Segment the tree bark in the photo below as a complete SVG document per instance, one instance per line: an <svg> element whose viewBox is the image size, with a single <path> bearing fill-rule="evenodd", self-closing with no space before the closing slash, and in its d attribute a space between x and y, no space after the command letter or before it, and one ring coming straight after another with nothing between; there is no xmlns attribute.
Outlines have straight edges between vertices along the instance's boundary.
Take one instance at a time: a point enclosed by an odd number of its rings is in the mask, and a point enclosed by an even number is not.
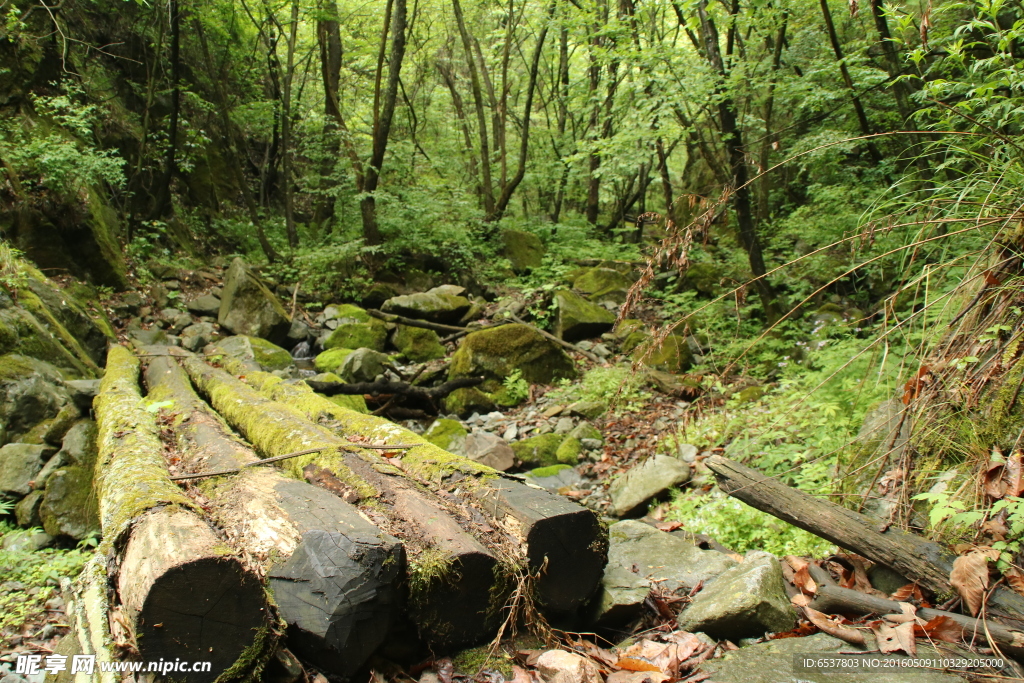
<svg viewBox="0 0 1024 683"><path fill-rule="evenodd" d="M442 500L374 452L348 446L333 431L298 417L294 408L265 397L222 370L214 369L193 356L183 361L186 371L214 408L262 454L268 457L319 447L324 449L321 453L282 461L282 468L296 478L307 478L360 506L360 510L384 530L402 539L410 556L411 615L423 639L438 647L454 647L475 643L496 631L495 614L490 610L497 560L482 540L454 527L428 524L427 519L453 513ZM434 509L433 515L410 514L414 510ZM322 402L337 409L336 405L320 397Z"/></svg>
<svg viewBox="0 0 1024 683"><path fill-rule="evenodd" d="M378 226L374 193L377 188L387 146L398 94L400 72L404 58L406 42L406 0L393 0L394 6L390 27L392 38L388 72L388 83L384 96L383 107L378 115L375 100L375 117L371 158L365 169L364 185L362 189L364 196L360 202L364 239L367 245L377 245L382 243L383 239ZM378 79L381 77L378 69Z"/></svg>
<svg viewBox="0 0 1024 683"><path fill-rule="evenodd" d="M295 55L299 14L299 0L292 0L286 47L286 62L283 78L282 109L281 123L283 154L283 178L285 194L285 218L287 239L292 249L298 248L299 243L294 214L294 157L292 127L292 90L295 72Z"/></svg>
<svg viewBox="0 0 1024 683"><path fill-rule="evenodd" d="M154 207L153 218L168 216L172 212L171 199L171 185L177 173L178 122L180 113L180 36L181 8L178 0L169 0L168 11L170 24L171 106L168 127L168 143L162 176L157 189L157 200Z"/></svg>
<svg viewBox="0 0 1024 683"><path fill-rule="evenodd" d="M324 489L285 477L273 467L251 467L231 476L213 478L197 485L208 505L208 513L226 534L231 544L262 565L279 611L289 628L289 647L315 664L341 676L352 676L384 641L397 615L401 596L398 584L404 573L404 556L399 541L366 521L356 508ZM172 401L174 435L181 456L180 467L189 472L242 468L258 459L251 449L232 434L216 413L197 397L184 370L170 357L154 357L145 375L151 401Z"/></svg>
<svg viewBox="0 0 1024 683"><path fill-rule="evenodd" d="M712 456L704 462L715 475L722 491L758 509L883 565L938 595L950 591L949 577L954 557L942 547L911 533L891 528L883 532L879 531L880 522L825 500L816 498L740 464L719 456ZM990 606L1024 617L1024 597L1000 587L991 595Z"/></svg>
<svg viewBox="0 0 1024 683"><path fill-rule="evenodd" d="M268 605L261 580L235 554L225 553L223 543L202 517L201 510L170 481L154 414L141 407L142 399L138 387L139 363L125 347L113 345L108 355L106 370L95 405L99 434L95 480L104 540L100 552L116 554L111 583L116 586L122 615L144 660L204 660L212 662L211 672L195 674L195 680L212 681L239 660L258 662L273 650L274 641Z"/></svg>
<svg viewBox="0 0 1024 683"><path fill-rule="evenodd" d="M320 53L321 75L324 91L325 120L322 134L324 154L320 170L319 195L315 205L313 221L318 230L322 229L325 236L332 232L335 209L335 198L332 193L337 184L332 176L337 162L336 158L340 149L340 128L339 123L341 119L339 90L342 49L337 0L325 0L321 10L323 17L317 20L317 36Z"/></svg>
<svg viewBox="0 0 1024 683"><path fill-rule="evenodd" d="M607 557L607 533L593 512L558 495L526 485L471 460L447 452L428 442L421 436L400 427L386 419L345 409L314 393L301 384L285 384L269 373L247 372L244 380L265 395L302 412L309 418L348 434L359 434L371 440L395 440L416 446L404 451L396 466L407 475L445 497L458 495L467 506L487 518L498 517L490 526L508 529L513 535L511 540L523 549L525 566L533 573L541 573L535 584L535 598L547 614L560 618L573 613L588 601L600 580Z"/></svg>

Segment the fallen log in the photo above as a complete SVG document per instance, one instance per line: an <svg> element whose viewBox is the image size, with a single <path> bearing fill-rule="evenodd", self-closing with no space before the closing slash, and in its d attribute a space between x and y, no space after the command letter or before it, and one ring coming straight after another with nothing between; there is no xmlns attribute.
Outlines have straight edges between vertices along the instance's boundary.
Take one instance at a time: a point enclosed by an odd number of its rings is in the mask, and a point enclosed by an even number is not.
<svg viewBox="0 0 1024 683"><path fill-rule="evenodd" d="M55 653L68 657L70 662L75 655L93 656L94 660L93 674L98 676L99 683L117 683L120 678L111 665L119 659L110 631L110 607L108 597L106 563L101 553L96 553L86 564L74 583L66 579L62 579L62 592L65 598L65 615L69 630L55 649ZM87 680L97 680L90 675Z"/></svg>
<svg viewBox="0 0 1024 683"><path fill-rule="evenodd" d="M94 474L104 539L99 551L112 559L110 581L116 588L122 617L143 660L178 660L211 661L211 671L193 674L190 680L212 681L227 671L257 673L274 649L276 635L272 627L266 593L260 578L228 549L201 515L201 510L170 481L154 414L141 406L138 360L127 348L115 345L109 351L105 374L94 404L98 425L98 458Z"/></svg>
<svg viewBox="0 0 1024 683"><path fill-rule="evenodd" d="M310 419L349 435L359 435L373 442L399 441L412 446L394 461L401 470L444 495L465 495L487 514L506 521L518 544L524 547L528 570L539 575L535 583L535 596L545 613L554 618L562 618L574 614L593 594L601 578L607 558L607 531L592 511L551 492L527 485L467 458L449 453L411 432L382 417L362 414L342 407L316 394L304 382L290 383L268 373L246 371L245 380L265 395L299 410ZM227 359L226 367L242 370Z"/></svg>
<svg viewBox="0 0 1024 683"><path fill-rule="evenodd" d="M454 333L464 333L470 330L465 327L454 326L431 322L423 320L410 318L395 314L388 314L375 309L368 309L366 312L371 316L386 322L398 324L441 332Z"/></svg>
<svg viewBox="0 0 1024 683"><path fill-rule="evenodd" d="M430 401L443 398L457 389L479 385L484 382L484 378L461 378L448 381L436 387L426 388L412 385L405 382L394 382L383 380L371 382L347 383L317 381L311 380L307 382L313 390L326 396L343 395L367 395L377 396L384 394L424 399Z"/></svg>
<svg viewBox="0 0 1024 683"><path fill-rule="evenodd" d="M714 473L722 491L760 510L885 566L938 595L951 594L949 576L955 557L940 545L908 532L890 527L883 532L878 530L879 521L822 499L816 498L745 466L715 454L702 462ZM997 588L988 603L1012 618L1024 618L1024 597L1006 589Z"/></svg>
<svg viewBox="0 0 1024 683"><path fill-rule="evenodd" d="M437 647L455 647L483 642L498 629L494 604L497 560L486 544L455 523L437 524L457 512L371 450L354 448L327 429L312 423L301 412L265 397L222 370L212 368L196 358L184 358L183 365L196 386L208 398L212 406L262 454L270 456L316 447L331 447L318 453L282 461L282 468L296 478L306 478L359 505L362 512L384 530L404 541L408 555L409 613L423 639Z"/></svg>
<svg viewBox="0 0 1024 683"><path fill-rule="evenodd" d="M316 665L344 677L352 676L383 642L400 608L399 582L405 572L402 544L364 519L356 508L321 488L283 476L278 469L245 467L259 461L251 449L232 434L225 424L196 394L185 371L172 359L160 356L151 362L145 375L151 401L172 402L168 410L175 414L173 430L184 470L237 469L238 475L199 483L197 488L208 506L207 510L233 546L256 560L265 572L279 612L288 627L289 647Z"/></svg>
<svg viewBox="0 0 1024 683"><path fill-rule="evenodd" d="M854 590L826 584L819 587L809 607L817 611L830 614L841 614L849 616L903 614L899 602L871 595ZM915 615L927 621L940 617L949 618L962 629L964 638L969 643L987 641L1018 659L1024 654L1024 631L1012 629L991 620L976 619L968 616L931 608L918 608Z"/></svg>

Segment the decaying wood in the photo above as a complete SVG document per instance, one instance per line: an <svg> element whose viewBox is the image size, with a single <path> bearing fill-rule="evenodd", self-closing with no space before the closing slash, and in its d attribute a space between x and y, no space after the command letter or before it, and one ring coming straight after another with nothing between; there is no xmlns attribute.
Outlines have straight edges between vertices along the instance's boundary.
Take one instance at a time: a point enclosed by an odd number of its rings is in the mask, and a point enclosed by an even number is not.
<svg viewBox="0 0 1024 683"><path fill-rule="evenodd" d="M353 448L331 431L312 423L294 409L265 397L222 370L212 368L196 358L184 358L183 364L190 377L220 415L266 457L307 448L330 447L316 454L283 461L284 469L297 477L309 476L314 483L326 483L332 491L360 505L362 512L405 543L410 554L410 584L422 589L409 598L419 608L410 612L422 637L433 645L452 647L485 641L498 627L492 623L492 588L499 578L495 574L496 558L482 542L456 524L446 528L422 523L427 516L398 501L415 501L418 508L434 510L432 516L446 516L444 502L371 450ZM426 565L446 570L426 581L416 581L425 574L420 570ZM458 592L459 599L451 599L451 591Z"/></svg>
<svg viewBox="0 0 1024 683"><path fill-rule="evenodd" d="M231 544L256 560L265 572L280 615L289 627L290 647L316 665L341 676L350 676L362 666L385 638L397 616L401 597L398 584L403 575L404 556L399 541L366 521L356 508L321 488L283 476L276 468L249 468L260 460L195 393L186 373L172 360L164 356L151 362L145 376L151 400L172 403L168 410L175 414L173 431L184 470L230 467L240 475L201 484L198 489L208 507L209 514L227 536Z"/></svg>
<svg viewBox="0 0 1024 683"><path fill-rule="evenodd" d="M917 608L916 615L928 622L937 617L946 617L957 623L963 630L964 639L968 642L978 642L989 641L1018 659L1024 654L1024 630L1015 630L991 620L986 621L955 613L929 608ZM818 612L859 616L869 614L903 614L899 602L832 585L820 585L810 607Z"/></svg>
<svg viewBox="0 0 1024 683"><path fill-rule="evenodd" d="M405 382L378 381L372 382L349 383L327 382L309 380L307 383L316 391L327 396L342 395L398 395L414 398L426 399L431 401L443 398L457 389L479 385L484 382L484 378L460 378L448 381L436 387L426 388L412 385Z"/></svg>
<svg viewBox="0 0 1024 683"><path fill-rule="evenodd" d="M62 582L63 593L65 597L65 613L69 631L59 643L55 653L69 657L68 662L75 655L90 655L95 658L94 675L98 677L89 676L88 680L103 683L117 683L119 676L109 669L109 664L119 659L110 630L110 608L108 599L106 563L102 555L98 552L87 563L73 584Z"/></svg>
<svg viewBox="0 0 1024 683"><path fill-rule="evenodd" d="M561 339L554 335L526 322L515 315L510 314L510 319L515 322L521 324L526 325L534 329L546 338L566 348L579 353L595 363L601 364L603 360L595 354L584 350L571 343Z"/></svg>
<svg viewBox="0 0 1024 683"><path fill-rule="evenodd" d="M415 445L393 460L395 466L443 496L466 496L489 515L504 521L518 544L524 546L530 571L539 575L535 585L537 600L549 615L557 618L572 614L591 597L599 582L607 559L607 532L593 511L548 491L532 487L464 457L447 452L414 433L384 418L359 413L342 407L316 394L303 382L284 382L269 373L247 372L244 379L269 397L298 409L310 419L338 430L350 438L357 434L373 443L397 441ZM225 367L232 367L229 359Z"/></svg>
<svg viewBox="0 0 1024 683"><path fill-rule="evenodd" d="M441 332L450 333L464 333L470 330L465 327L448 325L417 319L410 318L394 314L388 314L375 309L368 309L366 312L371 316L386 322L398 324Z"/></svg>
<svg viewBox="0 0 1024 683"><path fill-rule="evenodd" d="M211 672L195 675L195 680L212 681L238 661L238 667L256 665L273 650L274 642L265 590L259 577L225 546L192 502L170 481L154 414L143 407L139 386L139 363L132 353L122 346L112 346L108 355L106 371L94 404L98 425L98 456L95 479L104 541L100 551L113 556L111 580L117 589L121 613L143 658L150 661L179 659L212 662Z"/></svg>
<svg viewBox="0 0 1024 683"><path fill-rule="evenodd" d="M885 566L936 594L948 593L951 589L949 578L954 556L939 545L914 534L893 528L880 532L878 521L825 500L816 498L731 460L715 455L703 461L717 478L719 487L726 493L760 510ZM1024 616L1024 597L999 587L990 598L989 605L1014 617Z"/></svg>

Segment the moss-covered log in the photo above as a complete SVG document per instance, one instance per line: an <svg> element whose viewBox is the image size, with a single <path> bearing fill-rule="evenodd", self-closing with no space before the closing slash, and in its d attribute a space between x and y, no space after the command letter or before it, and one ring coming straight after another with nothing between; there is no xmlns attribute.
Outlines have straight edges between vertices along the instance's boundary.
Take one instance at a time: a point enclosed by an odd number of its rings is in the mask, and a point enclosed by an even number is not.
<svg viewBox="0 0 1024 683"><path fill-rule="evenodd" d="M208 504L208 512L236 548L244 551L262 565L281 616L288 625L290 648L322 668L345 677L353 675L384 640L399 610L399 587L404 559L402 544L367 521L356 508L321 488L289 478L273 467L252 467L230 476L210 478L196 485ZM170 402L168 410L175 414L174 432L184 470L192 472L240 468L258 459L249 446L234 436L224 422L196 395L184 370L170 357L154 357L145 373L151 401Z"/></svg>
<svg viewBox="0 0 1024 683"><path fill-rule="evenodd" d="M212 681L229 671L234 674L225 678L245 678L257 675L263 653L272 650L267 599L262 582L219 538L190 500L170 481L154 414L144 407L138 384L140 366L134 355L126 348L114 345L108 354L107 367L95 404L99 435L95 479L104 540L99 551L113 557L111 582L116 586L121 612L143 660L176 660L211 661L211 671L192 675L189 680Z"/></svg>
<svg viewBox="0 0 1024 683"><path fill-rule="evenodd" d="M351 447L331 430L312 423L297 409L269 399L221 369L215 369L193 356L182 361L192 380L216 410L266 458L316 448L325 448L321 452L280 461L282 468L296 478L305 478L355 502L370 519L405 543L409 557L409 613L423 639L438 647L453 647L485 641L498 629L493 587L501 584L496 556L488 549L486 541L463 528L455 518L462 514L373 451ZM337 409L336 404L317 397Z"/></svg>
<svg viewBox="0 0 1024 683"><path fill-rule="evenodd" d="M538 602L549 615L557 618L572 614L592 596L600 580L607 557L607 530L594 512L563 497L504 476L496 470L441 449L420 436L382 417L359 413L342 407L316 394L304 382L290 383L268 373L247 372L244 379L265 395L300 411L308 418L335 429L350 438L363 437L373 442L416 444L405 451L397 466L434 490L447 493L467 492L476 504L488 514L507 520L505 525L525 548L530 570L540 574L535 586ZM224 367L235 369L229 360Z"/></svg>

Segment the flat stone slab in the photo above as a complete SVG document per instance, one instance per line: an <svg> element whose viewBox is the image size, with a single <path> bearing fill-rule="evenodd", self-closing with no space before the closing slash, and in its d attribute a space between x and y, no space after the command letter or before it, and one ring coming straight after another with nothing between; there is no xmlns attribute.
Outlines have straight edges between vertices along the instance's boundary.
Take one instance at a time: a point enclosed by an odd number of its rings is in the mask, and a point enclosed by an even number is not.
<svg viewBox="0 0 1024 683"><path fill-rule="evenodd" d="M690 465L680 460L669 456L659 454L635 466L613 482L608 491L612 504L613 513L620 517L644 512L646 504L672 488L688 481L691 475Z"/></svg>
<svg viewBox="0 0 1024 683"><path fill-rule="evenodd" d="M659 585L668 590L675 590L681 587L692 588L702 581L706 585L713 583L717 577L738 564L731 557L713 550L703 550L687 540L673 536L639 521L627 520L609 526L609 568L616 565L630 571L635 567L637 576L652 579L664 579Z"/></svg>

